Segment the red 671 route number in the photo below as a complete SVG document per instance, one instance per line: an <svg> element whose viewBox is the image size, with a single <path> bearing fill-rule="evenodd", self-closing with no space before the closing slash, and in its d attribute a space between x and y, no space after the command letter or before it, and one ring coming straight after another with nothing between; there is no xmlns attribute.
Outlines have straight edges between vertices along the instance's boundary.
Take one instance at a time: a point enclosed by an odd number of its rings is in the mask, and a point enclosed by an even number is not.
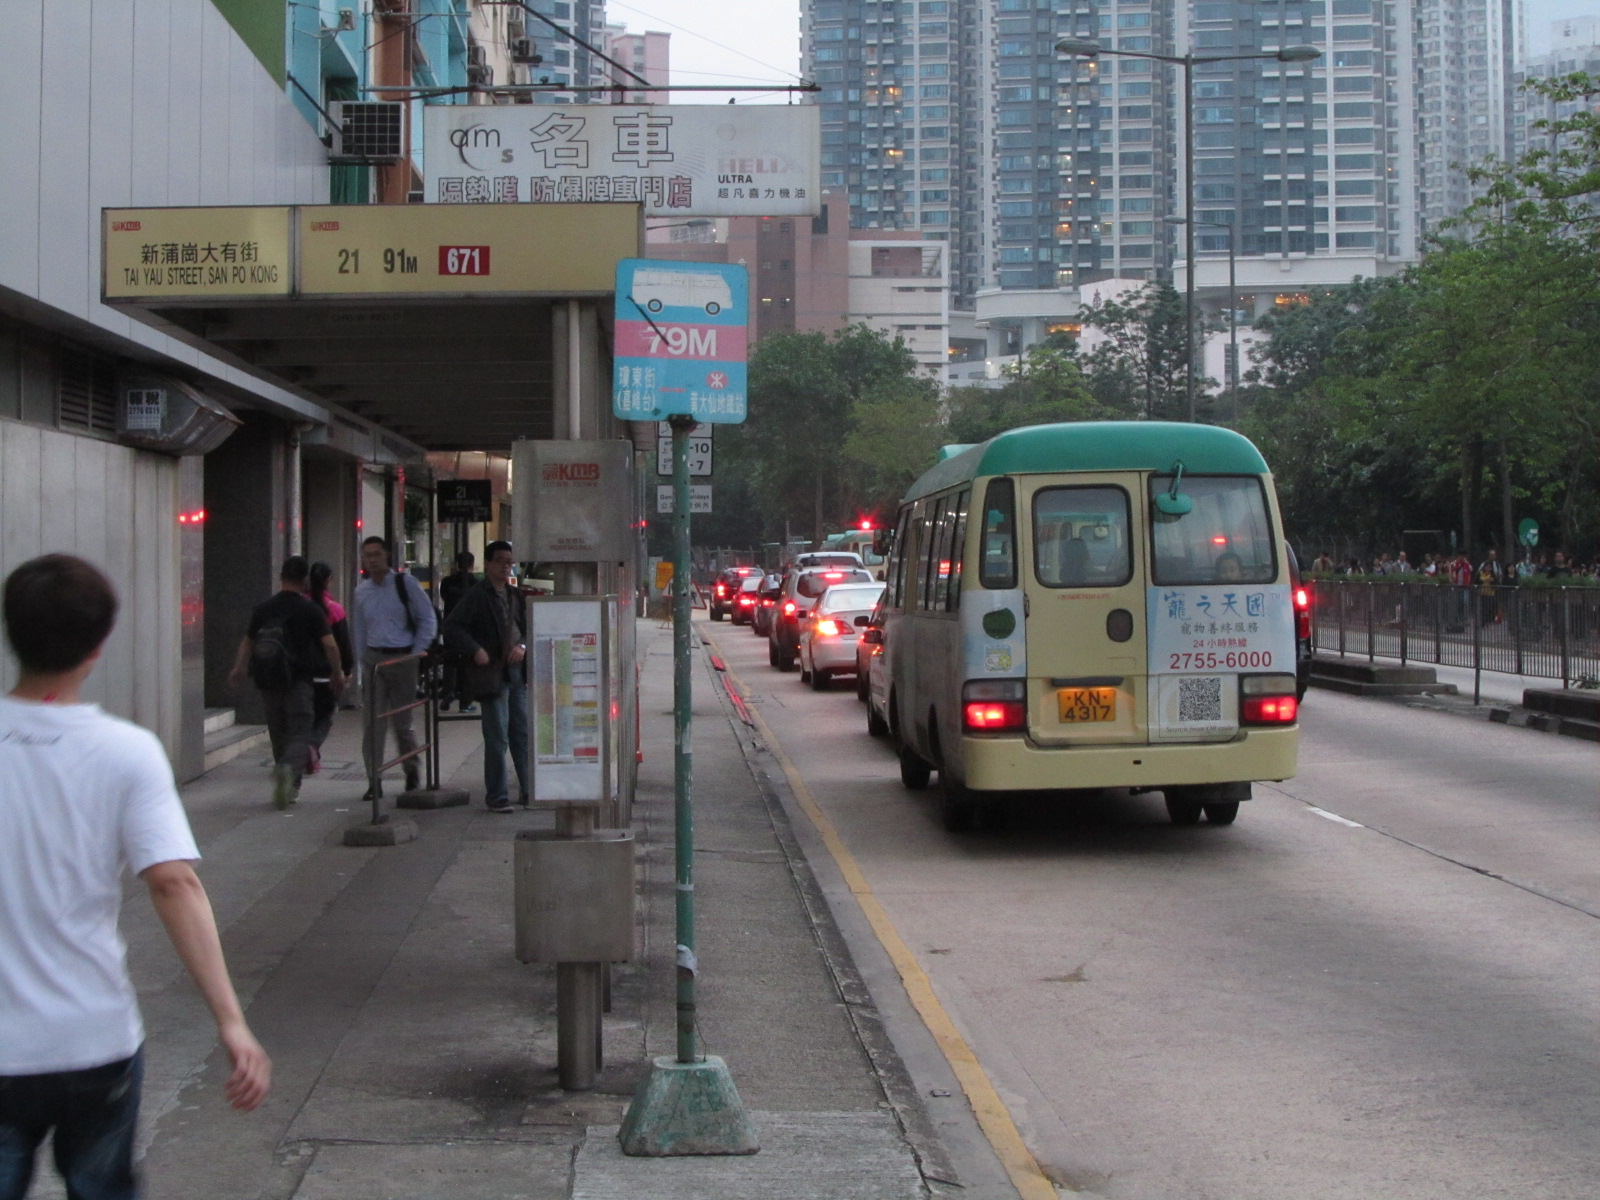
<svg viewBox="0 0 1600 1200"><path fill-rule="evenodd" d="M439 275L452 276L486 276L490 274L490 246L439 246Z"/></svg>

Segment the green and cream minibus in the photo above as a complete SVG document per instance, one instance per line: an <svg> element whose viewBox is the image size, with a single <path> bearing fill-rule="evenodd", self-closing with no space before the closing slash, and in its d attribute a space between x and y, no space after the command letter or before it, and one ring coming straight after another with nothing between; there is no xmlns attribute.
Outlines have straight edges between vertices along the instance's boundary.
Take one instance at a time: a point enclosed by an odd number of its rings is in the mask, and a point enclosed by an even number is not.
<svg viewBox="0 0 1600 1200"><path fill-rule="evenodd" d="M899 750L902 780L911 788L924 788L938 771L944 822L956 830L984 820L1005 793L1114 788L1163 792L1173 823L1232 822L1255 780L1282 780L1295 774L1298 742L1294 614L1278 506L1267 464L1247 438L1218 427L1151 422L1049 424L1012 430L977 445L952 447L910 488L898 511L883 600L881 704Z"/></svg>

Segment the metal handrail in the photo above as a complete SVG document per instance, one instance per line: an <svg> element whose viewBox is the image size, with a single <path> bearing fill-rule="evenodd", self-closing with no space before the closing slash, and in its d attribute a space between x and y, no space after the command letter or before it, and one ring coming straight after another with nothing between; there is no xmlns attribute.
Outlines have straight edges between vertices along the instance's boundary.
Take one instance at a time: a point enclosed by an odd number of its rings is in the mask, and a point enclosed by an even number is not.
<svg viewBox="0 0 1600 1200"><path fill-rule="evenodd" d="M420 708L424 710L422 738L416 747L380 764L367 760L368 793L372 808L371 825L383 824L386 819L382 812L382 776L385 771L410 760L425 756L426 785L431 790L439 787L439 766L435 750L438 740L437 715L433 699L436 690L433 671L429 669L429 655L425 652L402 655L373 664L370 669L375 673L370 694L377 695L376 676L378 672L415 660L423 660L420 677L422 696L380 714L370 705L365 709L366 733L365 745L375 745L378 724L398 714Z"/></svg>

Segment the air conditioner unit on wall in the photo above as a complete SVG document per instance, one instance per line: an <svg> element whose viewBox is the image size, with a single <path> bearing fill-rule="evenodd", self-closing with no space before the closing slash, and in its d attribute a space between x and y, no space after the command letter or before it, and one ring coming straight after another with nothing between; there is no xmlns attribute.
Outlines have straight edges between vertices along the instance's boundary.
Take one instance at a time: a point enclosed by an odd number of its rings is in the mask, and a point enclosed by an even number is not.
<svg viewBox="0 0 1600 1200"><path fill-rule="evenodd" d="M537 52L535 39L528 37L519 37L510 40L510 50L513 61L520 63L537 63L541 61L541 57Z"/></svg>
<svg viewBox="0 0 1600 1200"><path fill-rule="evenodd" d="M468 68L468 82L473 85L480 86L492 86L494 82L494 70L492 66L484 65L475 65Z"/></svg>
<svg viewBox="0 0 1600 1200"><path fill-rule="evenodd" d="M372 163L400 161L404 155L404 104L392 101L335 101L329 106L334 121L330 161Z"/></svg>
<svg viewBox="0 0 1600 1200"><path fill-rule="evenodd" d="M467 51L467 61L469 66L480 67L488 64L487 49L480 44L469 44Z"/></svg>
<svg viewBox="0 0 1600 1200"><path fill-rule="evenodd" d="M220 404L181 379L143 371L128 371L119 375L117 441L127 445L181 456L205 454L220 445L243 422Z"/></svg>

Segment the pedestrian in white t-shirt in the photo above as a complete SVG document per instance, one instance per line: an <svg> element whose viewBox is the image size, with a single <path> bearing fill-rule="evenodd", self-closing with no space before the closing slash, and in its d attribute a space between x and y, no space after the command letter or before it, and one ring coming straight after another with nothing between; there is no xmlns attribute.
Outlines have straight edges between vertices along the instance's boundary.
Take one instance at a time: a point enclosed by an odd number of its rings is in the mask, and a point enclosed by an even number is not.
<svg viewBox="0 0 1600 1200"><path fill-rule="evenodd" d="M88 562L66 555L47 555L19 566L5 581L3 605L7 641L20 666L19 682L0 702L0 1197L26 1195L39 1143L53 1133L54 1157L71 1197L129 1200L139 1194L132 1163L142 1067L143 1028L117 925L125 870L143 880L172 943L212 1013L234 1067L223 1094L236 1109L258 1107L270 1086L271 1061L248 1028L225 965L211 905L190 863L199 857L163 748L153 734L79 699L115 621L117 600L109 581Z"/></svg>

